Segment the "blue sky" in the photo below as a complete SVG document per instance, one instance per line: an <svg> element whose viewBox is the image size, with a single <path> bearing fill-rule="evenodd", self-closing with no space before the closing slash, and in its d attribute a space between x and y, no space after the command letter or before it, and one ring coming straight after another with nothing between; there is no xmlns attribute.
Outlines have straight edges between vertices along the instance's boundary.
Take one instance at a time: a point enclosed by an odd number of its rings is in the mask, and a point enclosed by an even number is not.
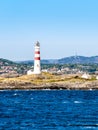
<svg viewBox="0 0 98 130"><path fill-rule="evenodd" d="M0 57L2 58L19 61L20 60L32 60L34 57L34 42L39 41L41 45L41 59L57 59L69 56L76 55L91 56L98 55L98 0L1 0L0 3Z"/></svg>

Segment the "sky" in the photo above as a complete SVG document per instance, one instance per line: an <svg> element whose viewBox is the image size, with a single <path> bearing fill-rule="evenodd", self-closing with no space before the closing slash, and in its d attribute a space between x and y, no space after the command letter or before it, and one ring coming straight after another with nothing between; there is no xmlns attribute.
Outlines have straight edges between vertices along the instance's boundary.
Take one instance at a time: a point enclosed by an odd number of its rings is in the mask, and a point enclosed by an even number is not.
<svg viewBox="0 0 98 130"><path fill-rule="evenodd" d="M14 61L29 60L33 60L34 58L34 43L39 40L41 48L41 59L58 59L70 56L76 55L89 56L93 56L98 55L98 0L0 0L0 57L6 59L12 60Z"/></svg>

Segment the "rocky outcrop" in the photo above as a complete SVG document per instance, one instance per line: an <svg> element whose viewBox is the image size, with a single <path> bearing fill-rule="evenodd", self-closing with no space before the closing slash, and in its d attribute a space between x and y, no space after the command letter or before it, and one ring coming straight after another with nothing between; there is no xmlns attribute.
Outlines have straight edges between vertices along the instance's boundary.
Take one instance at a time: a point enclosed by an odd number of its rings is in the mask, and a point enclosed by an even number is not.
<svg viewBox="0 0 98 130"><path fill-rule="evenodd" d="M48 73L46 73L38 76L34 75L28 76L27 75L14 78L5 78L1 77L0 80L0 89L67 89L86 90L90 89L90 90L94 89L98 89L98 80L94 79L82 79L79 77L78 77L71 75L72 76L68 75L59 76L55 75L52 75Z"/></svg>
<svg viewBox="0 0 98 130"><path fill-rule="evenodd" d="M98 89L98 81L89 81L82 83L84 82L66 82L58 83L60 82L52 83L43 83L40 85L33 84L28 82L24 82L20 81L21 82L6 82L0 83L0 89L64 89L73 90L71 89L79 90Z"/></svg>

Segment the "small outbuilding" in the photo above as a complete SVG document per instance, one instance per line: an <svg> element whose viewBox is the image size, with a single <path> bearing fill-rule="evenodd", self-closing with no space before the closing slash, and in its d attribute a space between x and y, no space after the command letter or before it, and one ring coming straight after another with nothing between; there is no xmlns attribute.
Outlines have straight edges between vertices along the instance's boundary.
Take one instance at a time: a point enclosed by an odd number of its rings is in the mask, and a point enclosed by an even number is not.
<svg viewBox="0 0 98 130"><path fill-rule="evenodd" d="M98 76L96 76L97 81L98 80Z"/></svg>
<svg viewBox="0 0 98 130"><path fill-rule="evenodd" d="M27 73L27 75L29 75L33 74L33 71L32 70L28 70Z"/></svg>
<svg viewBox="0 0 98 130"><path fill-rule="evenodd" d="M89 74L85 73L81 76L81 78L86 79L91 79L91 76Z"/></svg>

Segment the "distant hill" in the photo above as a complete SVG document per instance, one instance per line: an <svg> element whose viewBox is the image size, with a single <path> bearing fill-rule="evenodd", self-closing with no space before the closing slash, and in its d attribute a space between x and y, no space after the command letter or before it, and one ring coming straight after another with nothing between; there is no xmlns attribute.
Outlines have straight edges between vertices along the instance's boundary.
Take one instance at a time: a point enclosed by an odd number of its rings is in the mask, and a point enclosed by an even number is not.
<svg viewBox="0 0 98 130"><path fill-rule="evenodd" d="M59 59L51 59L41 60L41 64L42 64L41 68L44 69L53 68L55 63L56 67L56 68L61 69L63 67L68 67L71 71L70 73L74 71L71 69L77 69L81 71L92 73L98 73L98 56L87 57L83 56L70 56L72 57L67 57ZM23 61L15 62L5 59L0 58L0 76L9 77L13 77L17 76L16 77L20 75L27 74L27 71L31 69L33 69L34 61L32 60Z"/></svg>
<svg viewBox="0 0 98 130"><path fill-rule="evenodd" d="M44 64L85 64L92 63L90 64L97 63L98 63L98 56L84 57L86 56L69 56L71 57L67 57L59 59L51 59L41 60L41 63ZM32 60L28 60L30 61L21 61L17 63L29 64L33 64L35 62Z"/></svg>
<svg viewBox="0 0 98 130"><path fill-rule="evenodd" d="M44 60L41 60L41 63L44 64L52 64L57 63L58 60L52 59L48 59ZM23 64L34 64L34 61L32 60L28 60L26 61L16 61L16 63Z"/></svg>
<svg viewBox="0 0 98 130"><path fill-rule="evenodd" d="M86 56L69 56L71 57L67 57L59 59L44 59L46 60L42 59L41 62L43 64L90 64L88 63L93 64L98 63L98 56L84 57ZM34 61L32 60L22 61L14 62L6 59L0 58L0 65L10 65L8 66L13 65L14 65L18 63L19 64L29 64L30 65L34 64Z"/></svg>
<svg viewBox="0 0 98 130"><path fill-rule="evenodd" d="M1 65L8 66L15 65L16 63L12 61L6 59L0 58L0 65L3 66Z"/></svg>
<svg viewBox="0 0 98 130"><path fill-rule="evenodd" d="M58 60L58 63L63 64L69 63L72 64L77 64L75 63L83 64L94 63L98 63L98 56L84 57L86 56L72 56L70 57L66 57Z"/></svg>

